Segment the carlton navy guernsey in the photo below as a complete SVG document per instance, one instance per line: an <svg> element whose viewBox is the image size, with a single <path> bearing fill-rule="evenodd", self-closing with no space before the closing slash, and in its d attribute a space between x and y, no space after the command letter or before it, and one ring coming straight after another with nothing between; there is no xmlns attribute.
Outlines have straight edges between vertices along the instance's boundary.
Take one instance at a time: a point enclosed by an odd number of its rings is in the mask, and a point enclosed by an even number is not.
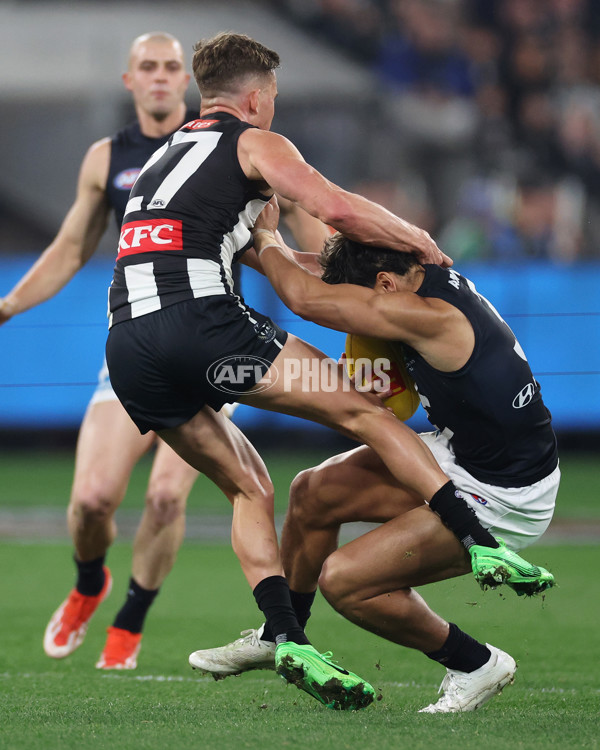
<svg viewBox="0 0 600 750"><path fill-rule="evenodd" d="M252 243L250 230L269 197L259 192L257 182L249 180L242 171L237 154L238 138L250 125L227 113L215 113L206 118L188 122L171 136L143 167L132 190L125 210L113 280L109 292L109 326L151 313L182 301L216 295L233 295L232 265Z"/></svg>
<svg viewBox="0 0 600 750"><path fill-rule="evenodd" d="M114 211L117 227L120 230L130 191L142 168L155 151L166 143L170 137L172 133L156 138L145 136L141 131L139 122L135 121L119 131L111 138L111 149L110 162L106 188L106 194L109 204ZM192 121L198 114L193 110L187 110L184 122Z"/></svg>
<svg viewBox="0 0 600 750"><path fill-rule="evenodd" d="M447 373L434 369L412 348L403 344L408 369L417 384L420 398L430 422L448 438L459 464L481 481L501 487L524 487L543 479L555 469L558 462L556 438L551 425L551 416L542 399L540 387L533 375L524 353L511 330L492 305L477 292L472 282L452 269L444 269L434 265L425 265L425 277L416 293L422 297L442 299L460 310L472 325L475 336L474 350L467 363L459 370Z"/></svg>

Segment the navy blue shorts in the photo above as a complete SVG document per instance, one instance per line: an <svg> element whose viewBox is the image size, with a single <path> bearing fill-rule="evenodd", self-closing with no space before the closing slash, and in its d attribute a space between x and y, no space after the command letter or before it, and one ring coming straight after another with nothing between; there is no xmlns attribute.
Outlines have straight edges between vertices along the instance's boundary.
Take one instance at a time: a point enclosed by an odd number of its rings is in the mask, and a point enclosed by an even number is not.
<svg viewBox="0 0 600 750"><path fill-rule="evenodd" d="M207 404L217 410L255 385L263 376L283 347L288 334L265 316L248 307L235 296L219 295L181 302L143 316L115 324L109 331L106 347L106 353L111 383L120 401L142 433L175 427L188 421Z"/></svg>

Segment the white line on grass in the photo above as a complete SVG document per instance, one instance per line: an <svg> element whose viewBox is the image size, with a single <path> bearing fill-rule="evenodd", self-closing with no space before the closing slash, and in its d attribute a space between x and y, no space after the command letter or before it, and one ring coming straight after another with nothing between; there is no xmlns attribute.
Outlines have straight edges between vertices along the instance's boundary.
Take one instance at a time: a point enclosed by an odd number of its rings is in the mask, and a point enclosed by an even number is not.
<svg viewBox="0 0 600 750"><path fill-rule="evenodd" d="M179 675L134 675L119 671L99 674L102 679L110 679L122 681L142 682L177 683L214 683L213 678L208 676L200 677L187 677ZM4 672L0 674L0 679L54 678L71 678L72 674L55 672L37 673L16 673ZM378 688L427 689L437 688L437 683L423 684L413 682L375 681ZM576 688L567 689L558 687L529 688L522 686L530 694L543 693L565 694L574 695L580 693L586 693L589 691ZM246 677L243 682L262 684L269 682L269 678ZM591 693L600 693L600 688L593 688Z"/></svg>

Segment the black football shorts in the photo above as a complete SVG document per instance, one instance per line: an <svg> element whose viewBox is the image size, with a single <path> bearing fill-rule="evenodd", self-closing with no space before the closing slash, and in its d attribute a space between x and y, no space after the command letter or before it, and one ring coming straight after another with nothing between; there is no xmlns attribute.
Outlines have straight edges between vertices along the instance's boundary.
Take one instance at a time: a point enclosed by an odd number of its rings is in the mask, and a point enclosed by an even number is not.
<svg viewBox="0 0 600 750"><path fill-rule="evenodd" d="M251 388L261 379L284 345L288 334L265 316L248 307L235 296L219 295L180 302L157 311L112 325L107 339L106 353L111 383L119 399L142 433L178 426L190 419L207 404L216 410Z"/></svg>

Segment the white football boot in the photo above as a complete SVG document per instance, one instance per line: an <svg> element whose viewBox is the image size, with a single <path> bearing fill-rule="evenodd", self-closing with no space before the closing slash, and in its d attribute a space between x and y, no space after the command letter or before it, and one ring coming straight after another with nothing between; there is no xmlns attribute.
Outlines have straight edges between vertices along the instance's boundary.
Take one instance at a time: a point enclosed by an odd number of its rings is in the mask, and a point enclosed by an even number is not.
<svg viewBox="0 0 600 750"><path fill-rule="evenodd" d="M264 623L258 630L254 629L245 630L240 633L242 637L224 646L210 649L194 651L189 657L189 663L192 668L206 674L211 674L216 681L251 670L264 669L274 670L276 644L271 641L266 641L261 639L264 629Z"/></svg>
<svg viewBox="0 0 600 750"><path fill-rule="evenodd" d="M517 668L515 660L508 654L490 645L486 644L491 653L489 661L477 670L469 673L448 669L438 692L443 692L442 696L438 701L423 708L418 712L431 713L444 713L473 711L481 707L496 695L500 694L505 686L514 682L514 675Z"/></svg>

